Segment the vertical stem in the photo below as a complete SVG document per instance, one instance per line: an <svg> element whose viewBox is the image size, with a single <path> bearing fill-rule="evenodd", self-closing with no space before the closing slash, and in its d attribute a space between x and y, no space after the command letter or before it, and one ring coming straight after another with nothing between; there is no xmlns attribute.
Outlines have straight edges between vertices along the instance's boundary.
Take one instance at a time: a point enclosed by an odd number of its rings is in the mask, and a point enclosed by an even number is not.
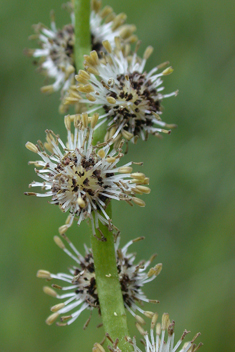
<svg viewBox="0 0 235 352"><path fill-rule="evenodd" d="M126 315L123 300L117 269L115 252L113 234L109 232L107 227L100 224L100 228L107 240L106 242L101 242L94 237L91 230L91 242L93 253L98 294L102 317L105 333L109 333L109 334L113 340L119 339L119 348L124 352L134 351L131 345L125 341L125 336L129 336L127 325ZM91 48L91 38L89 21L90 19L90 0L74 0L75 24L75 55L76 71L83 68L84 55L89 55ZM96 133L95 139L103 140L107 129L103 128L102 130ZM111 219L111 205L110 203L106 210ZM96 236L100 236L99 231Z"/></svg>
<svg viewBox="0 0 235 352"><path fill-rule="evenodd" d="M89 55L91 49L91 45L90 22L90 0L74 0L75 25L75 57L76 71L78 72L79 69L83 69L84 55Z"/></svg>
<svg viewBox="0 0 235 352"><path fill-rule="evenodd" d="M134 351L131 345L125 341L125 336L129 336L127 324L125 308L124 309L123 299L117 270L116 257L114 246L114 240L112 232L109 232L107 227L101 224L100 223L100 228L107 240L106 242L101 242L91 234L91 241L93 253L95 267L96 281L101 312L105 333L109 333L114 342L118 337L119 341L118 347L124 352ZM110 203L106 210L110 218L112 214ZM100 237L98 230L96 235Z"/></svg>

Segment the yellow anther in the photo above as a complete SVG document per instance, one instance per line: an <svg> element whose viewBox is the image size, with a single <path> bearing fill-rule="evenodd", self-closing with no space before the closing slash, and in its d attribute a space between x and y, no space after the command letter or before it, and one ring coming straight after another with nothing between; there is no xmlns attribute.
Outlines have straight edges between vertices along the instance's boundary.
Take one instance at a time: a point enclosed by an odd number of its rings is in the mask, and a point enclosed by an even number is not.
<svg viewBox="0 0 235 352"><path fill-rule="evenodd" d="M53 308L52 306L50 310L53 312L56 312L63 308L65 305L64 303L60 303L56 305L53 306Z"/></svg>
<svg viewBox="0 0 235 352"><path fill-rule="evenodd" d="M146 61L148 58L149 58L153 51L153 47L152 46L148 46L145 51L144 54L144 56L143 56Z"/></svg>
<svg viewBox="0 0 235 352"><path fill-rule="evenodd" d="M136 322L140 324L141 325L145 325L146 323L144 319L138 315L135 315Z"/></svg>
<svg viewBox="0 0 235 352"><path fill-rule="evenodd" d="M145 202L142 200L138 198L134 197L132 197L132 200L133 202L141 207L145 207Z"/></svg>
<svg viewBox="0 0 235 352"><path fill-rule="evenodd" d="M78 205L82 208L85 208L86 204L82 198L80 196L77 200Z"/></svg>
<svg viewBox="0 0 235 352"><path fill-rule="evenodd" d="M102 43L107 52L110 53L112 52L112 48L110 42L107 40L103 41Z"/></svg>
<svg viewBox="0 0 235 352"><path fill-rule="evenodd" d="M150 188L140 185L137 185L136 188L137 189L141 192L147 194L149 194L151 190L150 189Z"/></svg>
<svg viewBox="0 0 235 352"><path fill-rule="evenodd" d="M161 325L159 322L156 326L156 333L159 337L161 334Z"/></svg>
<svg viewBox="0 0 235 352"><path fill-rule="evenodd" d="M107 102L113 105L117 103L116 102L115 98L109 96L107 98L106 96L106 100L109 101Z"/></svg>
<svg viewBox="0 0 235 352"><path fill-rule="evenodd" d="M37 152L39 151L36 145L30 142L27 142L25 145L26 148L31 151L35 153L39 153Z"/></svg>
<svg viewBox="0 0 235 352"><path fill-rule="evenodd" d="M144 180L145 179L145 175L142 173L136 172L138 173L132 173L131 177L138 180Z"/></svg>
<svg viewBox="0 0 235 352"><path fill-rule="evenodd" d="M60 235L62 235L66 232L69 227L68 225L61 225L63 226L59 227L59 231Z"/></svg>
<svg viewBox="0 0 235 352"><path fill-rule="evenodd" d="M100 149L97 154L103 159L105 156L105 151L102 149Z"/></svg>
<svg viewBox="0 0 235 352"><path fill-rule="evenodd" d="M114 157L107 157L106 160L108 163L112 163L116 161L116 158Z"/></svg>
<svg viewBox="0 0 235 352"><path fill-rule="evenodd" d="M109 134L109 138L112 138L116 131L116 128L114 127L113 126L110 130Z"/></svg>
<svg viewBox="0 0 235 352"><path fill-rule="evenodd" d="M91 84L87 84L83 85L79 85L78 87L78 91L80 92L87 93L91 93L95 91L95 90Z"/></svg>
<svg viewBox="0 0 235 352"><path fill-rule="evenodd" d="M100 9L101 5L101 1L96 0L92 0L91 3L91 8L94 12L98 13Z"/></svg>
<svg viewBox="0 0 235 352"><path fill-rule="evenodd" d="M46 320L46 324L50 325L53 324L54 321L59 317L59 313L53 313L53 314L49 316Z"/></svg>
<svg viewBox="0 0 235 352"><path fill-rule="evenodd" d="M92 102L96 101L96 97L95 97L92 95L88 93L87 92L86 97L87 99Z"/></svg>
<svg viewBox="0 0 235 352"><path fill-rule="evenodd" d="M154 329L155 326L158 318L158 314L156 313L155 313L152 318L151 325L151 329Z"/></svg>
<svg viewBox="0 0 235 352"><path fill-rule="evenodd" d="M61 239L57 236L53 236L55 237L53 238L55 242L58 246L59 248L64 249L65 249L65 246Z"/></svg>
<svg viewBox="0 0 235 352"><path fill-rule="evenodd" d="M109 6L106 6L101 10L100 15L103 19L111 13L112 13L113 9Z"/></svg>
<svg viewBox="0 0 235 352"><path fill-rule="evenodd" d="M166 330L168 327L170 323L169 313L168 315L168 313L164 313L162 316L162 330Z"/></svg>
<svg viewBox="0 0 235 352"><path fill-rule="evenodd" d="M149 311L144 311L144 314L147 318L152 319L152 318L154 314L153 312Z"/></svg>
<svg viewBox="0 0 235 352"><path fill-rule="evenodd" d="M127 173L131 173L133 169L131 168L133 167L127 167L123 166L125 167L120 167L118 170L119 173L125 173L123 174Z"/></svg>
<svg viewBox="0 0 235 352"><path fill-rule="evenodd" d="M133 134L123 129L121 132L124 138L128 139L126 140L130 140L135 136Z"/></svg>
<svg viewBox="0 0 235 352"><path fill-rule="evenodd" d="M168 75L172 73L173 72L173 68L171 67L169 67L165 69L162 73L164 75Z"/></svg>
<svg viewBox="0 0 235 352"><path fill-rule="evenodd" d="M88 116L88 114L86 113L82 113L81 118L82 123L84 128L87 128L88 126L89 121Z"/></svg>
<svg viewBox="0 0 235 352"><path fill-rule="evenodd" d="M38 270L37 275L38 279L39 278L51 279L51 275L49 271L43 270Z"/></svg>
<svg viewBox="0 0 235 352"><path fill-rule="evenodd" d="M99 117L99 115L100 114L96 113L92 116L91 121L91 128L93 129L96 125L98 121Z"/></svg>
<svg viewBox="0 0 235 352"><path fill-rule="evenodd" d="M105 352L104 348L98 343L95 343L93 349L92 347L92 352Z"/></svg>
<svg viewBox="0 0 235 352"><path fill-rule="evenodd" d="M93 62L93 64L96 65L94 66L99 65L99 60L97 52L94 50L90 53L90 57Z"/></svg>
<svg viewBox="0 0 235 352"><path fill-rule="evenodd" d="M71 130L71 120L70 115L66 115L64 118L64 121L66 129L69 131Z"/></svg>
<svg viewBox="0 0 235 352"><path fill-rule="evenodd" d="M42 93L50 94L54 92L54 88L53 85L50 85L46 86L41 87L41 89L40 89Z"/></svg>
<svg viewBox="0 0 235 352"><path fill-rule="evenodd" d="M144 336L148 334L148 332L144 330L140 324L138 323L134 324L136 325L136 327L142 336Z"/></svg>
<svg viewBox="0 0 235 352"><path fill-rule="evenodd" d="M47 286L44 286L43 288L43 292L48 295L53 297L57 297L57 295L56 291L51 288Z"/></svg>

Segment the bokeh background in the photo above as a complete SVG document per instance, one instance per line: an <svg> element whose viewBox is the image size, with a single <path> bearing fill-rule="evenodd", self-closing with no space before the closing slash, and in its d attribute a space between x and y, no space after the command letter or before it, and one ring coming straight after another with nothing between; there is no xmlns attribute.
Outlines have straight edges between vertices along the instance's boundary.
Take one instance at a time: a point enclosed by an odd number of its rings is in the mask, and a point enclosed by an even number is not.
<svg viewBox="0 0 235 352"><path fill-rule="evenodd" d="M165 78L166 93L179 89L178 97L164 100L164 120L179 126L171 135L160 140L150 137L148 143L140 142L135 146L131 145L127 160L144 161L144 171L151 179L151 194L145 198L147 204L145 208L132 208L116 202L114 206L114 221L122 231L122 244L135 237L144 235L147 239L132 246L132 250L138 252L137 259L146 259L154 252L159 253L156 261L163 262L163 271L157 279L144 288L150 298L159 298L160 304L156 307L146 305L146 309L156 310L160 313L169 312L172 319L176 320L176 334L178 338L185 327L194 334L200 330L205 352L233 351L234 347L234 302L235 285L234 281L235 175L234 139L235 131L235 105L234 101L235 85L235 9L232 1L192 0L127 0L107 0L102 3L112 5L117 13L126 11L129 23L137 24L138 35L142 40L140 55L149 43L156 49L148 62L147 69L169 59L175 70L173 74ZM49 205L45 199L27 198L23 194L29 184L35 177L32 165L27 167L27 161L34 156L24 146L26 141L44 140L44 131L47 127L64 136L63 119L58 113L59 93L47 97L39 92L44 79L36 72L31 60L23 55L23 49L35 45L26 38L33 33L31 24L41 22L49 25L49 11L55 9L58 28L69 21L68 14L61 10L62 1L30 1L2 0L0 8L1 78L0 84L1 126L0 210L1 222L0 257L0 304L1 308L0 335L0 352L35 352L90 351L94 342L102 339L103 331L95 326L101 321L95 310L89 327L83 332L82 327L89 314L85 312L71 327L46 326L44 320L50 314L49 307L58 302L42 293L44 282L36 278L36 272L40 268L54 272L65 271L72 261L53 243L53 238L65 217L57 208ZM82 252L83 242L89 243L86 224L77 229L75 225L70 232L70 238ZM129 316L130 334L140 337L135 329L133 318Z"/></svg>

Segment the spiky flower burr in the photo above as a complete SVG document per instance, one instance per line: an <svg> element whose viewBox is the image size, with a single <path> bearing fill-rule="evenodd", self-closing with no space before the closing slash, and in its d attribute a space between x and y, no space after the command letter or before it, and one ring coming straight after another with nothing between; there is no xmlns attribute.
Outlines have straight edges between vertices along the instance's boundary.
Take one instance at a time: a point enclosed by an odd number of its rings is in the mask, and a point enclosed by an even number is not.
<svg viewBox="0 0 235 352"><path fill-rule="evenodd" d="M85 60L84 65L86 71L80 70L78 75L75 77L78 82L78 86L71 86L70 94L65 100L65 104L84 103L88 104L93 107L88 111L93 112L102 108L105 113L99 117L100 123L96 126L99 126L107 120L108 126L108 131L106 135L106 139L110 138L118 129L118 139L123 137L134 142L140 137L146 141L148 134L159 135L159 133L170 133L169 129L175 127L175 125L170 125L162 121L160 117L162 113L161 101L165 98L177 95L177 91L170 94L162 94L164 87L162 87L162 78L174 71L170 66L158 74L157 72L164 64L153 68L148 74L145 70L145 65L148 58L152 52L152 47L147 48L142 59L139 58L135 52L132 56L127 55L126 47L122 45L120 38L115 38L116 47L113 49L111 43L107 40L102 43L108 53L101 59L96 51L92 51L89 56L85 55Z"/></svg>
<svg viewBox="0 0 235 352"><path fill-rule="evenodd" d="M38 39L40 47L39 49L26 49L25 51L26 55L34 57L35 59L39 59L39 70L48 78L54 80L54 83L42 87L41 90L44 93L51 93L55 91L61 90L62 96L66 92L74 81L75 72L74 57L74 27L72 23L66 25L61 29L57 29L54 14L52 11L51 16L51 28L48 28L44 25L40 23L34 26L35 34L31 38Z"/></svg>
<svg viewBox="0 0 235 352"><path fill-rule="evenodd" d="M51 93L55 91L61 90L62 96L67 92L74 80L75 73L76 69L74 47L75 42L74 27L74 10L71 2L67 7L71 15L71 23L65 25L61 30L56 27L54 12L51 12L51 29L40 23L34 26L35 34L29 38L38 40L40 48L36 49L26 49L25 54L39 60L39 69L44 75L50 79L54 79L54 83L42 87L41 91L45 93ZM114 46L114 38L119 35L124 43L131 43L136 41L137 37L133 34L136 29L135 25L130 25L125 23L127 16L123 13L116 15L110 6L101 7L101 1L93 0L91 3L90 24L91 40L91 47L99 53L104 50L102 43L105 40L109 40L112 46Z"/></svg>
<svg viewBox="0 0 235 352"><path fill-rule="evenodd" d="M58 236L54 237L56 244L75 261L75 265L70 267L70 274L62 273L54 274L44 270L39 270L37 274L38 278L44 278L49 281L56 280L57 284L52 284L52 288L48 286L44 287L44 292L63 301L50 309L54 313L45 321L50 325L61 316L62 324L57 322L57 325L69 325L78 318L79 315L86 309L92 310L96 307L100 313L99 297L97 292L96 277L92 250L85 247L85 255L82 256L65 234L64 237L68 243L71 250L67 249L64 244ZM119 238L115 244L116 262L118 275L125 307L140 323L144 320L134 312L138 311L148 317L152 317L153 313L144 310L137 305L136 302L142 304L145 302L157 303L159 301L154 300L150 300L146 297L141 288L147 283L155 279L160 273L162 268L162 264L158 264L147 271L146 270L155 258L155 254L147 261L142 261L138 264L134 264L135 258L135 254L127 252L130 245L144 238L139 238L129 241L123 248L119 248ZM56 292L53 288L66 292L61 295ZM69 313L68 316L63 314Z"/></svg>
<svg viewBox="0 0 235 352"><path fill-rule="evenodd" d="M134 346L134 352L188 352L195 352L202 346L202 342L197 345L194 342L201 333L197 333L191 341L187 342L181 347L182 343L189 331L185 330L179 340L175 344L175 335L174 331L175 323L173 320L171 323L168 312L162 315L162 322L157 324L158 315L159 314L155 313L152 318L151 325L150 334L146 331L143 328L139 323L136 323L136 327L144 338L144 339L140 341L144 344L144 350L137 347L135 338L133 339L126 339Z"/></svg>
<svg viewBox="0 0 235 352"><path fill-rule="evenodd" d="M126 337L126 341L128 342L133 346L134 352L196 352L204 344L200 343L196 346L195 341L200 335L200 333L196 334L191 341L185 342L183 346L181 346L183 342L189 331L185 330L180 338L176 344L175 341L175 335L174 331L175 323L174 321L170 322L169 315L167 312L162 315L162 322L156 324L158 318L158 314L156 312L152 317L150 332L150 337L148 332L144 330L140 323L136 323L136 326L141 335L145 338L141 340L141 341L144 346L144 349L141 349L137 346L135 338ZM119 348L118 345L119 340L117 338L114 342L107 333L106 336L112 345L108 347L109 351L114 352L125 352ZM105 352L105 351L101 344L95 342L92 352Z"/></svg>
<svg viewBox="0 0 235 352"><path fill-rule="evenodd" d="M111 199L120 200L124 201L132 205L134 203L142 207L145 205L144 201L135 196L140 194L149 193L150 189L146 185L149 181L142 172L132 172L132 161L122 166L116 166L123 156L121 149L117 150L111 147L113 141L119 132L119 129L108 142L94 146L92 144L93 132L99 116L95 113L91 118L85 113L81 115L65 116L65 124L67 131L67 144L64 144L60 138L51 131L46 131L47 137L47 141L44 145L39 141L37 146L30 142L26 142L26 147L40 156L42 160L29 162L37 167L35 171L39 177L44 180L41 182L32 182L28 187L40 187L47 192L43 193L26 192L25 195L33 195L39 197L51 197L51 204L59 205L63 212L71 212L65 224L60 229L60 233L64 233L71 225L74 219L77 219L78 226L84 219L90 219L94 236L96 233L95 229L99 229L99 221L105 225L112 229L112 222L106 211L106 207ZM73 119L74 133L71 130L71 123ZM105 239L101 232L102 239ZM49 154L46 152L45 148L48 150Z"/></svg>

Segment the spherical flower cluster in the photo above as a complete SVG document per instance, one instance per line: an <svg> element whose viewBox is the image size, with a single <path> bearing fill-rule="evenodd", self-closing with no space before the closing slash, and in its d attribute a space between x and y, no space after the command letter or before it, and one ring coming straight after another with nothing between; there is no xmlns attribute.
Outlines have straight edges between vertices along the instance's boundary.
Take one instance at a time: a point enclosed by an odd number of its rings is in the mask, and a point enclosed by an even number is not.
<svg viewBox="0 0 235 352"><path fill-rule="evenodd" d="M85 219L91 220L93 234L96 235L96 229L99 229L99 221L105 225L112 229L112 223L110 218L106 211L106 207L111 199L120 200L124 201L132 205L134 203L142 207L145 205L144 201L136 197L137 194L149 193L150 189L146 185L150 180L142 173L138 172L132 173L131 161L123 166L116 166L123 155L122 150L111 149L112 139L104 143L94 146L92 145L93 133L96 124L98 120L99 115L95 114L90 118L85 112L81 115L65 116L65 124L67 131L67 144L65 145L58 136L54 135L52 131L46 131L47 135L47 142L44 146L39 140L38 146L28 141L26 147L40 156L42 160L30 162L40 169L34 169L38 176L44 180L41 182L32 182L28 187L40 187L47 192L43 193L26 192L26 195L33 195L39 197L51 197L51 204L55 204L59 206L63 212L71 212L65 224L60 229L60 233L64 233L76 217L78 225ZM71 132L71 123L73 119L74 133ZM114 140L119 131L113 136ZM46 152L45 147L49 151L50 155Z"/></svg>
<svg viewBox="0 0 235 352"><path fill-rule="evenodd" d="M152 318L151 324L150 335L143 328L139 323L136 323L136 327L144 338L145 339L141 341L144 345L144 352L196 352L202 345L202 343L197 344L199 345L194 344L195 341L200 334L201 333L197 333L191 341L184 344L183 347L180 347L182 343L189 331L185 330L180 338L175 345L175 336L174 329L175 323L174 321L170 322L169 313L164 313L162 317L162 323L157 323L158 315L159 314L155 313ZM143 350L137 347L135 338L131 339L129 337L128 341L132 344L134 348L134 352L142 352ZM154 329L155 331L155 337L154 334Z"/></svg>
<svg viewBox="0 0 235 352"><path fill-rule="evenodd" d="M155 67L148 73L144 70L146 62L152 51L152 47L147 47L142 60L135 53L130 57L121 43L120 38L115 38L116 47L113 49L111 43L107 40L102 43L108 53L101 59L96 51L92 51L89 56L85 56L85 71L80 70L78 75L75 77L79 84L71 87L70 95L65 99L65 104L80 103L85 103L93 106L89 112L93 112L102 108L106 112L99 117L102 122L108 121L108 130L106 138L110 138L116 131L120 129L118 137L121 139L123 137L134 142L140 137L145 141L149 133L155 135L159 135L159 133L170 133L169 128L175 127L175 125L169 125L162 121L160 117L162 113L161 103L163 99L171 96L175 96L177 92L169 94L162 94L164 87L162 87L162 77L171 73L173 69L169 67L159 73L156 73L162 65Z"/></svg>
<svg viewBox="0 0 235 352"><path fill-rule="evenodd" d="M133 347L135 352L196 352L204 344L200 343L196 346L195 341L200 335L200 333L196 334L191 341L184 343L183 347L179 347L183 344L182 343L189 331L185 330L180 338L175 345L175 336L174 329L175 323L174 321L170 322L169 315L170 314L164 313L162 317L162 323L156 323L158 318L158 314L156 312L152 317L150 333L150 337L148 332L144 330L140 323L136 323L136 327L144 338L141 342L142 342L144 346L144 350L139 348L136 344L136 339L134 338L126 337L126 341L130 343ZM108 349L112 352L123 352L118 346L119 340L113 341L108 334L107 337L112 344L112 346L108 346ZM99 343L95 343L92 352L105 352L104 348ZM154 334L154 329L155 331L155 337Z"/></svg>
<svg viewBox="0 0 235 352"><path fill-rule="evenodd" d="M54 18L54 15L51 16L51 29L42 24L35 25L34 28L36 33L37 34L31 37L38 39L41 49L26 49L25 53L37 59L39 58L39 69L43 74L49 78L54 79L54 84L43 86L40 90L45 93L51 93L55 91L61 90L62 95L66 92L74 81L75 70L74 59L74 44L75 40L74 33L74 26L71 24L65 25L61 30L57 29Z"/></svg>
<svg viewBox="0 0 235 352"><path fill-rule="evenodd" d="M108 40L113 48L115 44L115 37L120 37L124 43L134 43L137 39L136 35L132 34L136 31L136 25L130 25L125 23L127 17L125 13L121 13L116 15L113 10L110 6L106 6L103 8L101 8L101 1L97 0L92 0L91 5L90 24L91 36L92 50L96 50L99 54L105 49L102 44L103 40Z"/></svg>
<svg viewBox="0 0 235 352"><path fill-rule="evenodd" d="M72 251L68 250L59 237L55 236L54 239L57 245L77 263L70 270L70 274L63 273L53 274L44 270L39 270L37 276L49 280L56 280L61 282L61 285L56 284L52 284L52 288L48 286L44 287L44 292L64 301L50 308L53 313L46 321L50 326L60 315L62 323L56 323L59 325L68 325L78 318L82 311L86 309L92 310L96 307L100 311L99 301L96 284L96 278L92 251L85 246L85 256L82 256L68 238L64 235ZM147 283L153 280L161 272L162 264L158 264L146 272L147 269L155 257L154 255L146 262L142 261L138 264L134 264L135 258L135 254L127 252L129 246L144 238L138 238L128 242L123 248L119 248L119 238L115 245L115 251L116 255L117 269L123 297L124 305L131 314L139 321L143 321L143 319L134 313L137 310L146 316L151 317L154 313L146 312L134 302L140 303L147 302L157 303L159 301L147 299L141 288ZM65 292L67 293L60 295L53 289L55 288ZM63 287L64 282L69 284ZM71 314L63 316L69 312Z"/></svg>
<svg viewBox="0 0 235 352"><path fill-rule="evenodd" d="M34 25L35 33L31 38L38 39L41 49L26 49L25 52L28 55L40 60L40 69L46 76L55 80L53 84L42 87L42 92L51 93L61 89L62 96L66 93L71 85L74 81L75 72L76 68L74 56L74 46L75 42L74 29L74 16L72 3L68 8L71 13L71 23L65 26L61 29L57 29L55 22L54 14L51 15L51 29L42 24ZM137 28L133 25L125 24L126 16L123 12L117 16L109 5L101 9L101 1L93 0L91 3L90 26L91 36L91 47L99 53L104 49L102 42L107 39L114 47L114 38L119 35L125 44L134 42L138 39L133 33Z"/></svg>

